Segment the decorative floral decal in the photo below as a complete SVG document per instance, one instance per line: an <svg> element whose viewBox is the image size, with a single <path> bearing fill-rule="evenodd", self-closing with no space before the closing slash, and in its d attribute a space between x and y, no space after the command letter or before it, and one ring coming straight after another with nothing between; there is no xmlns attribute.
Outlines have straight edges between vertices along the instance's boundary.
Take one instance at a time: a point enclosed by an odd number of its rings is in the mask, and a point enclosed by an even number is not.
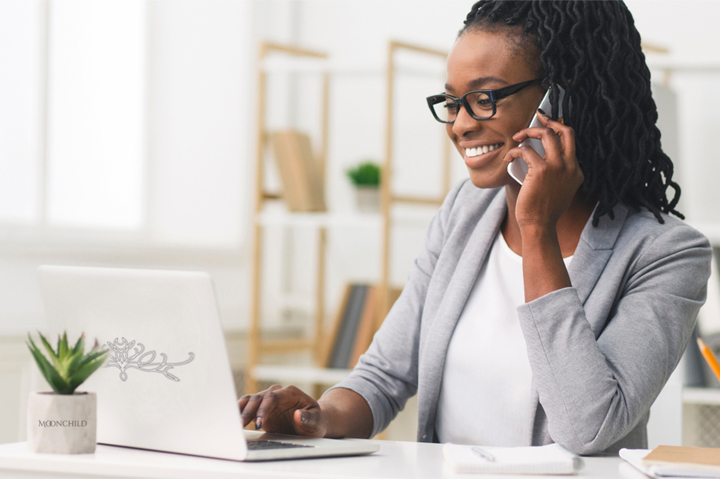
<svg viewBox="0 0 720 479"><path fill-rule="evenodd" d="M146 372L152 372L159 373L171 380L178 382L181 380L169 372L170 369L190 363L194 358L194 353L188 352L189 358L182 362L171 363L167 361L167 356L163 353L158 353L163 359L159 362L154 362L157 355L154 350L145 352L144 344L133 341L128 342L123 336L122 340L115 339L112 343L108 341L107 344L111 353L104 367L114 367L120 369L120 379L125 382L128 376L126 370L134 368Z"/></svg>

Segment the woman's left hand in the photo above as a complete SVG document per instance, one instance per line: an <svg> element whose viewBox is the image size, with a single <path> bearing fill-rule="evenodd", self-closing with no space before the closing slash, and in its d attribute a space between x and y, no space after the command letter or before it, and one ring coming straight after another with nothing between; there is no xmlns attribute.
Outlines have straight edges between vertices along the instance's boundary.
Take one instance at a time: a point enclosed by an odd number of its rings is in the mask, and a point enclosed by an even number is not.
<svg viewBox="0 0 720 479"><path fill-rule="evenodd" d="M570 205L584 178L575 154L575 131L560 121L552 121L549 116L537 112L538 117L543 126L524 129L512 136L515 141L521 142L528 138L533 138L541 140L546 153L543 159L529 146L519 146L510 150L503 160L509 163L515 158L523 158L528 164L528 173L521 188L516 202L515 217L521 229L529 225L554 228L558 220Z"/></svg>

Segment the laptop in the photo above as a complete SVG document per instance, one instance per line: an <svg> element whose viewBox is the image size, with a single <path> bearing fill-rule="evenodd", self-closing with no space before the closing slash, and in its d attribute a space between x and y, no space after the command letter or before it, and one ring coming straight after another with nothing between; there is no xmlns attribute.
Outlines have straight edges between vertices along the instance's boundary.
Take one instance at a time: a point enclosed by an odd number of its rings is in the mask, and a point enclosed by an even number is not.
<svg viewBox="0 0 720 479"><path fill-rule="evenodd" d="M110 351L108 359L79 389L98 393L97 442L102 444L241 461L370 454L380 447L371 441L321 439L269 434L243 430L231 371L210 275L202 272L190 272L55 266L40 266L39 275L42 296L51 335L66 330L72 341L83 332L89 345L95 338Z"/></svg>

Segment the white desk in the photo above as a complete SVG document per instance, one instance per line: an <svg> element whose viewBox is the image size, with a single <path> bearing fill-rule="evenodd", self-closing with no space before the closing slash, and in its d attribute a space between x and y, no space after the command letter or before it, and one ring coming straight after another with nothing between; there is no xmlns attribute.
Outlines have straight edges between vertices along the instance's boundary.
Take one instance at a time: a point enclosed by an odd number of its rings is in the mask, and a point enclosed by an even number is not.
<svg viewBox="0 0 720 479"><path fill-rule="evenodd" d="M504 479L527 479L552 476L496 476L456 475L444 466L441 444L386 441L376 441L381 447L377 453L367 456L246 463L136 450L99 445L94 455L48 455L32 454L27 451L25 442L0 445L0 478L60 478L77 477L130 478L259 478L263 479L290 478L324 479L328 478L415 479L484 478L498 477ZM586 457L585 468L578 477L589 478L611 478L624 477L630 479L644 476L617 458L602 458Z"/></svg>

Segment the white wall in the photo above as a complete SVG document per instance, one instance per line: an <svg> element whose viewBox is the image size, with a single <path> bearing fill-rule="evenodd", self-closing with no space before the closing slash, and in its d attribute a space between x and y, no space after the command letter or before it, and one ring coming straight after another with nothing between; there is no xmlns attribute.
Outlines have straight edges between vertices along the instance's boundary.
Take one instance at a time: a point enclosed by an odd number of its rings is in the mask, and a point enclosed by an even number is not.
<svg viewBox="0 0 720 479"><path fill-rule="evenodd" d="M35 94L41 86L43 66L38 55L42 47L40 31L43 27L42 14L39 4L30 2L23 3L17 1L1 4L0 27L0 45L15 45L15 48L0 48L0 64L14 66L0 69L0 111L13 113L0 116L0 191L6 192L13 201L0 201L0 221L12 223L24 223L32 221L39 207L36 183L42 146L42 140L36 127L42 114L40 98Z"/></svg>
<svg viewBox="0 0 720 479"><path fill-rule="evenodd" d="M247 201L251 183L248 176L248 159L252 152L250 143L252 110L251 77L250 67L252 58L251 3L245 2L221 1L209 2L160 0L147 2L148 28L147 116L149 195L148 227L153 241L213 245L232 245L241 242L247 229Z"/></svg>
<svg viewBox="0 0 720 479"><path fill-rule="evenodd" d="M677 72L671 76L671 85L678 95L679 124L679 156L674 159L683 191L680 207L690 221L717 223L720 219L715 207L720 201L720 195L713 179L720 175L720 166L714 159L716 155L712 139L720 124L720 92L717 87L720 73ZM637 27L645 41L669 48L670 55L648 54L649 63L671 60L687 64L720 63L720 31L716 26L716 20L720 14L720 3L713 0L687 0L680 4L665 0L627 0L627 4L634 16ZM653 71L661 82L663 73L657 69Z"/></svg>
<svg viewBox="0 0 720 479"><path fill-rule="evenodd" d="M47 136L45 218L47 224L57 226L139 229L143 219L144 149L144 96L146 32L145 7L141 0L107 0L103 2L82 0L49 3L47 38L46 123Z"/></svg>

